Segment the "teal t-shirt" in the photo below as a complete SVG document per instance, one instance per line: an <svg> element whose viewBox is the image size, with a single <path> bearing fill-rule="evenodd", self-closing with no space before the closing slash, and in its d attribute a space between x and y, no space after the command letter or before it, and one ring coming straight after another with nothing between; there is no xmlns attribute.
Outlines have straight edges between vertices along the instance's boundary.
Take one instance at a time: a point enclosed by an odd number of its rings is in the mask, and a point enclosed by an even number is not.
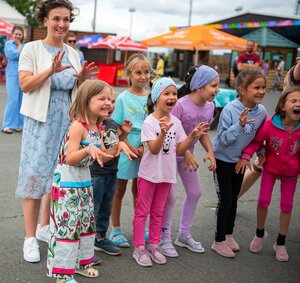
<svg viewBox="0 0 300 283"><path fill-rule="evenodd" d="M117 97L115 109L113 113L112 118L117 124L121 125L124 120L130 120L132 123L132 128L131 132L127 137L127 141L134 147L139 147L142 145L141 140L141 129L144 121L146 117L146 105L148 96L138 96L129 92L130 91L126 90ZM118 179L124 179L128 180L130 179L137 178L137 176L139 165L139 160L130 161L127 156L121 153L118 166Z"/></svg>

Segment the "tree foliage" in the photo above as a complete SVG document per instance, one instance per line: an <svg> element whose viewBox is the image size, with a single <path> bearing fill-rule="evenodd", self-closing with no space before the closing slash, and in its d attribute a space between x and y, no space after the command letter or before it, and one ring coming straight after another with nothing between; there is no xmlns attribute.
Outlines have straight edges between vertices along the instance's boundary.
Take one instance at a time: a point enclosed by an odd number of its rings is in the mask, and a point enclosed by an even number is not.
<svg viewBox="0 0 300 283"><path fill-rule="evenodd" d="M35 18L36 0L6 0L6 2L17 9L21 14L25 16L29 25L34 26L38 26L38 24Z"/></svg>

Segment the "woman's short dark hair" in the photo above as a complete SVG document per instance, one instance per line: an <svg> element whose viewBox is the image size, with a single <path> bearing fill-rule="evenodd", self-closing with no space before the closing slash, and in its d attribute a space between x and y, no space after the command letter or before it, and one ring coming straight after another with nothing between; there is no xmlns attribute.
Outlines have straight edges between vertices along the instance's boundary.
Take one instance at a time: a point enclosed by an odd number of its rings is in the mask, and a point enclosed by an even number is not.
<svg viewBox="0 0 300 283"><path fill-rule="evenodd" d="M66 8L70 10L70 22L72 22L79 13L79 9L73 5L71 1L67 0L37 0L36 12L35 15L38 22L42 24L44 23L44 19L48 17L49 13L52 9L59 8Z"/></svg>

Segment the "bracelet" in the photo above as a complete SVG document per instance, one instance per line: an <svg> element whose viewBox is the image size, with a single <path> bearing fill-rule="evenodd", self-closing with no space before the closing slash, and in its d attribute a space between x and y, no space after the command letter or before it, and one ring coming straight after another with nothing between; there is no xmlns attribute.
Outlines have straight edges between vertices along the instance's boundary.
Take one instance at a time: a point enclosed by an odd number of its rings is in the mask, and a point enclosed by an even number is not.
<svg viewBox="0 0 300 283"><path fill-rule="evenodd" d="M95 144L91 143L86 147L86 150L88 154L89 156L90 154L90 149L92 145L93 145Z"/></svg>

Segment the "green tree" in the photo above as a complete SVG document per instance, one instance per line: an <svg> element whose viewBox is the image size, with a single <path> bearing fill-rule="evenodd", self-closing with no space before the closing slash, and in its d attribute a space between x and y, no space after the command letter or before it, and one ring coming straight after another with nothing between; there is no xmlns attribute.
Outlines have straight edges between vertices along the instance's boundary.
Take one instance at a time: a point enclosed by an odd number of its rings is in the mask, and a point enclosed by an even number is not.
<svg viewBox="0 0 300 283"><path fill-rule="evenodd" d="M36 0L6 0L6 2L17 9L21 14L25 16L29 25L34 26L38 26L38 24L35 18Z"/></svg>

